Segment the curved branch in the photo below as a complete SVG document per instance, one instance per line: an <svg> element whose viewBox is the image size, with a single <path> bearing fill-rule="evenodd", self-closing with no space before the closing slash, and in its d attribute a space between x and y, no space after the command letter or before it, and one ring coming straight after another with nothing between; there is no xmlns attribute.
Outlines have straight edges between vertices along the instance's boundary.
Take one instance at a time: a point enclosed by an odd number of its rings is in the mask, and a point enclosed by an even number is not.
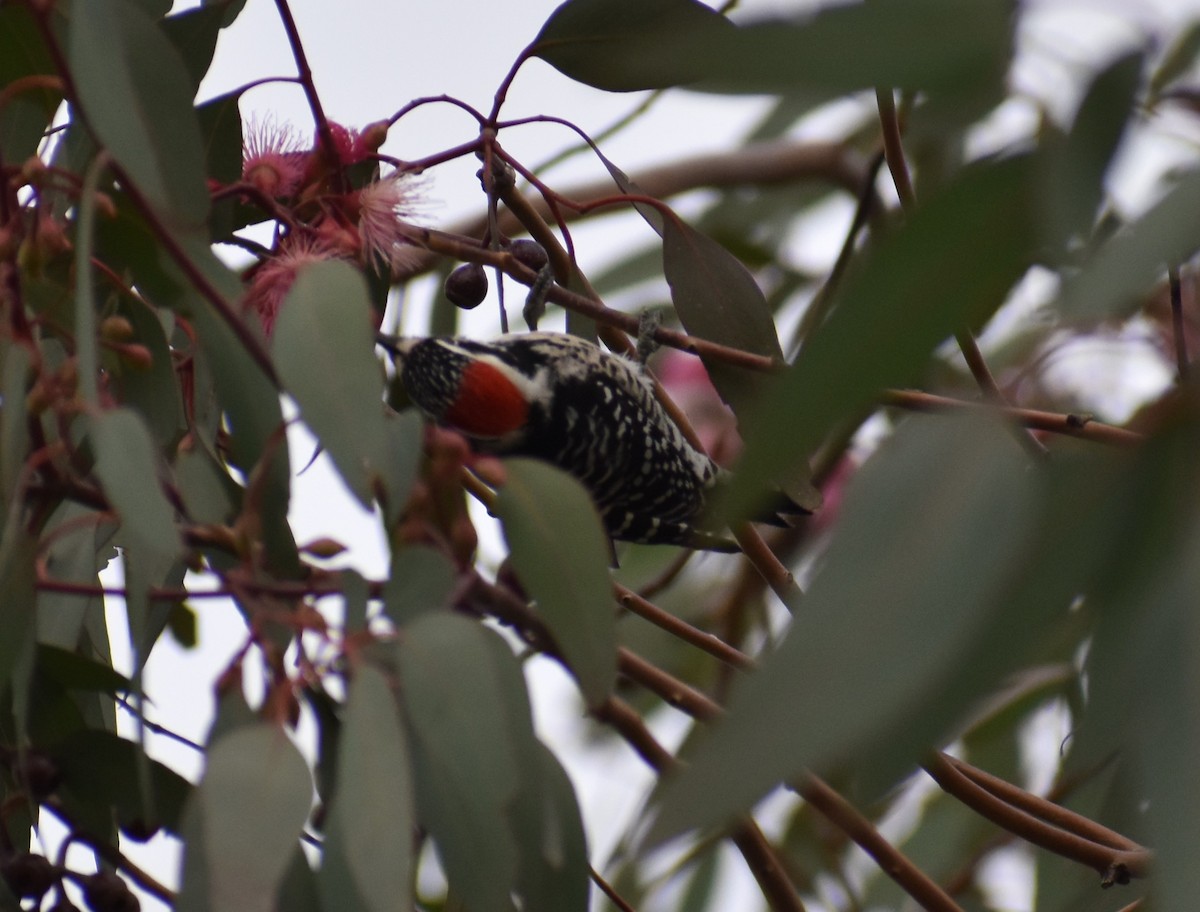
<svg viewBox="0 0 1200 912"><path fill-rule="evenodd" d="M920 904L922 908L931 912L963 912L948 894L881 835L871 822L838 793L816 775L808 774L796 788L804 799L845 833L861 848L876 861L881 870Z"/></svg>
<svg viewBox="0 0 1200 912"><path fill-rule="evenodd" d="M1148 874L1152 858L1151 851L1140 847L1135 849L1117 848L1065 829L1055 823L1043 819L989 790L964 772L947 755L938 753L923 766L926 771L942 789L997 825L1033 844L1094 869L1102 876L1102 886L1126 883L1132 877L1144 877Z"/></svg>
<svg viewBox="0 0 1200 912"><path fill-rule="evenodd" d="M753 144L733 152L702 155L650 168L632 175L631 179L645 195L663 200L694 189L776 185L800 180L824 180L857 196L862 190L870 164L857 151L839 143L797 143L790 140ZM586 204L611 197L616 189L612 180L607 178L574 186L563 190L560 196ZM486 216L476 216L450 227L449 233L481 238L487 226ZM434 253L416 260L400 278L407 279L425 273L434 267L439 257ZM498 216L498 229L505 234L523 233L522 223L510 211L503 211ZM556 221L556 215L540 194L530 194L526 198L533 209L545 220ZM584 218L592 213L562 213L568 221ZM881 207L873 206L871 211L880 211Z"/></svg>

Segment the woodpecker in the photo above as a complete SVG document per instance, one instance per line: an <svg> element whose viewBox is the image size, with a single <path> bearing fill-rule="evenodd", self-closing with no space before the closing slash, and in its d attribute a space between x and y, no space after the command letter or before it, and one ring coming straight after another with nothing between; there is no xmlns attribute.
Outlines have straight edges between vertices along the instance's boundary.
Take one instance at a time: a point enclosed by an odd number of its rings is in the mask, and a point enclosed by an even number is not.
<svg viewBox="0 0 1200 912"><path fill-rule="evenodd" d="M530 332L483 342L454 337L404 338L386 345L396 358L401 380L413 401L432 421L465 434L479 452L525 456L547 461L571 474L589 491L611 538L641 543L682 545L717 550L736 550L736 544L704 524L705 508L715 490L728 480L728 474L689 442L655 397L653 383L641 365L582 339L562 333Z"/></svg>

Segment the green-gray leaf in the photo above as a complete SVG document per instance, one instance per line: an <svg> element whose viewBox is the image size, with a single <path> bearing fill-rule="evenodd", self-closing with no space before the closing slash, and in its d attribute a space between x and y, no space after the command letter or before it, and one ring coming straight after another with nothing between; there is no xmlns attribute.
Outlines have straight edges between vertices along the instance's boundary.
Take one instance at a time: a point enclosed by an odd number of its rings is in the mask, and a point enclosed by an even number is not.
<svg viewBox="0 0 1200 912"><path fill-rule="evenodd" d="M325 895L331 886L324 875L334 856L348 871L355 891L370 912L386 912L411 906L415 814L407 743L394 695L382 671L364 663L356 669L348 697L340 740L338 764L338 787L332 803L325 842L325 861L318 879L328 908L347 908L335 895Z"/></svg>
<svg viewBox="0 0 1200 912"><path fill-rule="evenodd" d="M728 516L752 516L772 479L794 476L826 433L839 422L860 415L886 387L908 385L918 378L934 347L962 327L980 325L1003 301L1028 264L1035 244L1031 195L1033 169L1028 158L1013 158L968 169L943 193L925 202L902 229L883 241L858 273L849 279L836 309L806 344L793 367L771 388L754 417L726 508Z"/></svg>
<svg viewBox="0 0 1200 912"><path fill-rule="evenodd" d="M775 785L810 767L867 756L875 777L902 774L991 682L970 681L976 692L946 685L965 681L962 665L976 662L971 650L990 632L992 615L1005 609L1000 586L1018 568L1036 503L1022 455L1006 430L983 421L924 418L911 421L862 470L847 495L837 533L788 636L757 673L738 681L725 718L695 740L684 773L659 789L660 813L653 829L656 838L725 822Z"/></svg>
<svg viewBox="0 0 1200 912"><path fill-rule="evenodd" d="M170 563L182 550L182 541L176 525L174 512L159 483L160 474L159 459L148 429L136 413L126 408L117 408L93 416L90 423L92 439L96 454L96 471L106 495L120 517L122 541L133 561L156 567Z"/></svg>
<svg viewBox="0 0 1200 912"><path fill-rule="evenodd" d="M193 90L185 65L156 22L131 0L90 0L71 9L68 51L74 84L89 124L105 147L154 206L178 228L195 228L204 224L210 202L204 180L204 156L193 101Z"/></svg>
<svg viewBox="0 0 1200 912"><path fill-rule="evenodd" d="M696 0L569 0L555 9L530 47L533 53L572 79L612 92L662 88L693 81L704 72L700 61L681 55L664 55L662 50L686 38L711 40L735 29L725 18Z"/></svg>
<svg viewBox="0 0 1200 912"><path fill-rule="evenodd" d="M598 705L611 693L616 671L615 613L608 570L606 537L589 495L577 481L559 469L533 459L506 460L507 481L497 497L496 511L502 522L514 569L537 604L537 610L551 632L589 705Z"/></svg>
<svg viewBox="0 0 1200 912"><path fill-rule="evenodd" d="M220 738L209 750L206 770L196 795L202 819L210 905L225 912L274 912L277 887L297 844L312 801L312 780L307 764L287 735L277 727L261 724L239 728Z"/></svg>
<svg viewBox="0 0 1200 912"><path fill-rule="evenodd" d="M403 703L409 728L420 822L432 834L452 890L461 895L469 908L481 912L512 909L510 894L517 881L518 855L508 814L519 792L522 764L534 739L523 678L514 656L497 636L477 623L449 614L426 614L404 629L396 651Z"/></svg>
<svg viewBox="0 0 1200 912"><path fill-rule="evenodd" d="M373 322L364 280L351 266L338 260L313 264L301 271L281 308L272 339L272 355L284 385L297 402L305 421L325 446L345 481L366 508L370 508L372 497L371 474L385 457L382 395L383 377L374 354Z"/></svg>
<svg viewBox="0 0 1200 912"><path fill-rule="evenodd" d="M772 313L762 292L745 266L717 242L676 219L665 219L663 234L663 267L677 315L689 334L734 348L782 361L783 357ZM705 366L718 392L740 418L748 413L761 394L768 378L763 374L732 366L715 359L705 359Z"/></svg>

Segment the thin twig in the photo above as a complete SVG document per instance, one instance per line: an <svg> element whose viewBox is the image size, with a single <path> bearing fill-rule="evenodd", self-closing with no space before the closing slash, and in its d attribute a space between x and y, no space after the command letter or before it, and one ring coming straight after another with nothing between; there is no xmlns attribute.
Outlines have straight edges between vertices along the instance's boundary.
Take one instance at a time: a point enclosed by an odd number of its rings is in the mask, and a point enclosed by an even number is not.
<svg viewBox="0 0 1200 912"><path fill-rule="evenodd" d="M333 173L340 193L343 189L345 178L340 165L340 158L335 140L318 94L316 90L312 72L293 16L287 0L276 0L276 6L279 12L297 68L298 80L302 86L314 120L319 143Z"/></svg>
<svg viewBox="0 0 1200 912"><path fill-rule="evenodd" d="M127 875L137 885L173 909L177 897L175 893L124 855L117 847L81 828L57 801L52 800L42 804L43 808L51 812L70 832L72 839L88 845L107 862Z"/></svg>
<svg viewBox="0 0 1200 912"><path fill-rule="evenodd" d="M754 668L754 660L739 650L729 645L713 634L695 627L658 607L639 594L615 582L614 587L619 603L628 610L674 636L704 651L727 664L740 669L747 670Z"/></svg>
<svg viewBox="0 0 1200 912"><path fill-rule="evenodd" d="M1118 850L1135 852L1146 851L1140 844L1088 818L1071 811L1053 802L1035 795L1005 780L984 771L963 760L942 754L954 767L974 782L1014 806L1033 814L1046 821L1083 837Z"/></svg>
<svg viewBox="0 0 1200 912"><path fill-rule="evenodd" d="M699 156L655 167L631 175L631 179L644 194L663 200L702 187L766 187L805 180L824 180L855 194L862 192L867 163L857 151L841 143L797 143L792 140L753 144L734 152ZM610 197L614 191L611 177L570 187L562 192L562 197L587 203ZM471 237L479 237L486 226L486 217L480 215L451 226L448 232ZM440 252L434 251L431 255L412 260L402 278L411 278L429 271L436 265ZM497 223L499 230L506 234L518 234L522 226L513 213L501 213ZM528 196L530 203L543 219L554 219L554 211L538 192ZM591 214L599 214L599 209L581 213L562 213L568 222L581 219Z"/></svg>
<svg viewBox="0 0 1200 912"><path fill-rule="evenodd" d="M835 294L848 267L856 247L858 236L875 212L881 208L875 185L878 172L884 161L884 154L881 149L868 165L859 190L854 214L838 255L825 281L815 294L796 327L788 347L789 352L795 352L815 329L821 325L835 299Z"/></svg>
<svg viewBox="0 0 1200 912"><path fill-rule="evenodd" d="M1148 849L1124 850L1100 843L1045 821L999 797L960 771L949 758L942 754L936 754L923 765L927 773L947 792L987 819L1033 844L1092 868L1102 875L1102 885L1127 882L1130 877L1143 877L1148 874L1152 856Z"/></svg>
<svg viewBox="0 0 1200 912"><path fill-rule="evenodd" d="M775 851L753 819L744 817L734 826L730 837L738 848L772 908L778 912L804 912L804 906ZM664 773L676 767L676 760L654 737L638 714L626 702L611 696L605 703L593 711L593 717L611 727L657 772Z"/></svg>
<svg viewBox="0 0 1200 912"><path fill-rule="evenodd" d="M882 136L884 155L903 209L908 213L915 207L916 199L902 144L902 127L896 110L892 88L876 88L876 93Z"/></svg>
<svg viewBox="0 0 1200 912"><path fill-rule="evenodd" d="M589 866L589 871L591 879L612 903L622 912L636 912L632 905L627 902L593 867Z"/></svg>
<svg viewBox="0 0 1200 912"><path fill-rule="evenodd" d="M945 892L898 849L882 836L872 823L843 797L816 775L809 773L801 781L796 790L804 799L826 817L876 861L881 870L929 912L962 912L961 907Z"/></svg>
<svg viewBox="0 0 1200 912"><path fill-rule="evenodd" d="M1127 429L1095 421L1088 416L1065 413L1056 413L1005 405L994 405L950 398L912 390L886 390L881 397L881 404L915 411L974 410L992 411L1025 427L1117 446L1137 445L1144 440L1143 435Z"/></svg>
<svg viewBox="0 0 1200 912"><path fill-rule="evenodd" d="M618 669L621 674L649 690L671 706L699 720L712 722L723 713L723 707L690 685L639 656L627 647L619 647L617 655Z"/></svg>
<svg viewBox="0 0 1200 912"><path fill-rule="evenodd" d="M1183 383L1187 381L1189 374L1190 359L1188 353L1183 311L1182 288L1179 268L1175 266L1168 269L1168 274L1174 343L1178 382Z"/></svg>
<svg viewBox="0 0 1200 912"><path fill-rule="evenodd" d="M758 530L748 523L741 523L734 531L734 536L747 560L752 564L783 604L794 613L799 607L803 594L792 573L779 559L767 544Z"/></svg>

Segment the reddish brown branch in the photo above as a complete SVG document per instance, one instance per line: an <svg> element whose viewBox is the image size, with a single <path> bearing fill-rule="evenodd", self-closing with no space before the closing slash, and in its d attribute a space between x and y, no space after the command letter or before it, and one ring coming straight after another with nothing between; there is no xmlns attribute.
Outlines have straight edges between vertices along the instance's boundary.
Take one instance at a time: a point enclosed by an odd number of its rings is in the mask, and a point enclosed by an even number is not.
<svg viewBox="0 0 1200 912"><path fill-rule="evenodd" d="M618 601L623 607L678 638L704 651L727 664L746 671L754 667L754 660L739 650L729 645L715 635L695 627L658 607L642 596L617 583L614 587Z"/></svg>
<svg viewBox="0 0 1200 912"><path fill-rule="evenodd" d="M876 861L881 870L929 912L962 912L961 907L929 877L912 863L905 855L883 837L870 821L819 777L808 773L796 789L801 796L846 834L861 848Z"/></svg>
<svg viewBox="0 0 1200 912"><path fill-rule="evenodd" d="M1046 431L1111 445L1128 446L1141 443L1145 438L1137 432L1096 421L1087 416L1049 412L1012 406L1001 406L956 399L912 390L887 390L881 397L882 404L914 411L933 411L975 409L992 411L1027 428Z"/></svg>
<svg viewBox="0 0 1200 912"><path fill-rule="evenodd" d="M1168 271L1169 293L1172 321L1172 327L1178 380L1182 383L1188 381L1190 362L1188 353L1183 311L1182 290L1179 267L1171 267Z"/></svg>
<svg viewBox="0 0 1200 912"><path fill-rule="evenodd" d="M634 908L625 899L593 868L589 866L589 872L591 879L620 912L635 912Z"/></svg>
<svg viewBox="0 0 1200 912"><path fill-rule="evenodd" d="M911 212L915 205L916 199L903 148L902 137L902 127L895 105L892 88L880 88L876 89L876 95L880 121L885 159L903 209L907 212Z"/></svg>
<svg viewBox="0 0 1200 912"><path fill-rule="evenodd" d="M312 72L294 18L287 0L275 0L297 68L297 77L303 89L313 117L321 150L339 184L344 184L344 176L340 166L341 162L336 143L317 91Z"/></svg>
<svg viewBox="0 0 1200 912"><path fill-rule="evenodd" d="M861 190L868 165L857 151L842 144L780 141L751 145L734 152L699 156L652 168L631 175L641 193L660 201L700 187L769 186L804 180L825 180L858 195ZM587 204L612 197L615 186L610 178L566 188L559 196ZM487 226L486 216L479 216L450 227L450 233L473 237L481 237ZM556 221L556 214L540 193L527 196L530 205L544 220ZM521 223L512 212L499 214L497 225L501 233L514 234L522 232ZM404 277L408 278L424 273L434 266L439 252L415 262ZM569 220L585 217L583 213L563 215Z"/></svg>
<svg viewBox="0 0 1200 912"><path fill-rule="evenodd" d="M977 784L1016 807L1033 814L1054 825L1101 844L1123 851L1144 852L1145 848L1136 842L1088 818L1071 811L1053 802L1035 795L1005 780L984 771L960 759L941 754L956 769Z"/></svg>
<svg viewBox="0 0 1200 912"><path fill-rule="evenodd" d="M744 818L735 825L730 837L742 854L771 908L780 912L804 912L804 906L775 851L756 823L751 818ZM654 737L638 714L622 700L612 697L593 712L593 717L611 727L657 772L664 773L677 766L675 759Z"/></svg>
<svg viewBox="0 0 1200 912"><path fill-rule="evenodd" d="M1094 840L1036 816L993 792L960 770L950 758L943 754L937 754L923 766L931 777L947 792L1000 827L1033 844L1092 868L1102 875L1102 886L1127 882L1130 877L1145 877L1149 870L1152 854L1147 848L1120 849Z"/></svg>

